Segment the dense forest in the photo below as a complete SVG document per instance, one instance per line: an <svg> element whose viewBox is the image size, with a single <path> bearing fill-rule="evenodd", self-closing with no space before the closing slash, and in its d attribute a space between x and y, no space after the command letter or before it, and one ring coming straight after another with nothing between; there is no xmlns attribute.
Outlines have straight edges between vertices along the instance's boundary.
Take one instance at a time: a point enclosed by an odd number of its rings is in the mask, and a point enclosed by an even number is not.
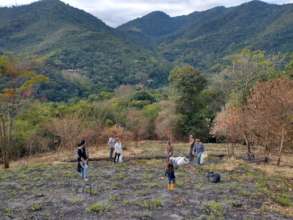
<svg viewBox="0 0 293 220"><path fill-rule="evenodd" d="M164 139L185 140L189 133L207 142L224 141L231 143L231 152L237 143L246 144L248 156L253 157L252 146L263 146L266 150L266 159L269 161L271 152L278 152L280 164L282 151L292 148L292 113L293 109L292 96L293 61L292 57L293 9L292 5L277 6L255 1L231 8L222 7L173 18L161 12L155 12L114 29L107 26L101 21L83 11L71 7L57 0L44 0L26 6L7 8L0 8L0 92L0 122L1 158L7 167L10 159L47 151L73 148L82 138L92 145L103 143L109 135L119 135L125 140Z"/></svg>

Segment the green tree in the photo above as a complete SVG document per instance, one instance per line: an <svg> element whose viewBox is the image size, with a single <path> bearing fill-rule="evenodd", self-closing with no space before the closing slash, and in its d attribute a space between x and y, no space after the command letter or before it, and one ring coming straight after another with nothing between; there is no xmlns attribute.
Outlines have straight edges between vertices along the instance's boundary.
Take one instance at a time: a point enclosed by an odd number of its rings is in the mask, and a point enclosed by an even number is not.
<svg viewBox="0 0 293 220"><path fill-rule="evenodd" d="M252 51L247 49L243 49L239 54L232 55L230 58L231 65L224 69L220 74L215 77L213 85L214 88L218 88L219 92L223 93L227 100L229 100L233 104L239 106L246 103L246 100L250 93L250 91L255 85L259 81L265 81L274 78L278 75L275 66L274 62L270 59L268 59L263 51Z"/></svg>
<svg viewBox="0 0 293 220"><path fill-rule="evenodd" d="M203 110L205 109L205 104L202 98L202 91L206 88L207 84L207 80L196 70L191 66L176 67L171 73L169 79L171 84L171 88L174 89L175 95L176 105L176 109L177 113L181 115L181 119L178 123L178 127L181 132L181 135L187 135L191 133L202 138L208 134L207 123Z"/></svg>

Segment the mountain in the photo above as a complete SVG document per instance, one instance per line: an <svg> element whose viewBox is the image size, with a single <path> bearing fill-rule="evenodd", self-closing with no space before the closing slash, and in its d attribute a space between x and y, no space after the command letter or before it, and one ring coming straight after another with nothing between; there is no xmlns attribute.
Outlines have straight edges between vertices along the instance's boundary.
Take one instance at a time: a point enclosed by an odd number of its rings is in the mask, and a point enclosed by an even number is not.
<svg viewBox="0 0 293 220"><path fill-rule="evenodd" d="M81 10L72 7L58 0L43 0L31 4L18 7L0 8L0 53L9 53L16 54L21 57L36 59L43 64L36 70L50 77L49 83L41 86L37 95L53 101L65 101L77 97L84 97L105 90L112 90L122 84L141 84L152 87L158 87L167 83L169 70L174 66L186 63L192 65L204 73L212 73L218 71L222 66L227 56L238 52L244 48L265 50L269 53L288 53L293 51L293 4L281 5L268 4L260 1L252 1L232 8L218 7L205 11L192 13L185 16L171 17L164 12L156 11L127 23L115 29L109 27L97 18Z"/></svg>
<svg viewBox="0 0 293 220"><path fill-rule="evenodd" d="M118 31L107 26L102 21L91 15L81 10L72 7L58 0L44 0L25 6L7 8L0 8L0 52L5 53L12 53L27 57L36 57L44 63L39 71L49 76L50 80L48 84L42 86L40 90L39 96L46 96L49 100L58 101L67 100L73 97L86 95L107 89L113 89L122 84L135 84L142 83L151 86L157 86L163 84L167 79L167 71L164 67L164 61L153 52L124 39Z"/></svg>
<svg viewBox="0 0 293 220"><path fill-rule="evenodd" d="M215 65L222 62L224 57L231 54L239 51L244 48L249 48L255 50L264 50L269 53L288 52L293 52L293 4L281 5L268 4L260 1L252 1L236 7L227 8L223 7L218 7L202 12L195 12L186 16L172 17L162 13L152 13L138 19L128 22L117 29L128 34L129 38L141 45L147 47L155 48L161 56L170 62L175 63L187 63L196 67L205 72L212 70ZM143 41L139 41L136 36L140 34ZM151 42L151 44L146 44L143 42Z"/></svg>

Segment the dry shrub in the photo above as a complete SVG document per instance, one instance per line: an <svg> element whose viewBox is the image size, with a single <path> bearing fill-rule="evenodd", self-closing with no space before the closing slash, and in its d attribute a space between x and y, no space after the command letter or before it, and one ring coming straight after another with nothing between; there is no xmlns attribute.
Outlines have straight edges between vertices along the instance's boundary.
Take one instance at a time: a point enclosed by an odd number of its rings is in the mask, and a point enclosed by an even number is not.
<svg viewBox="0 0 293 220"><path fill-rule="evenodd" d="M161 110L155 122L155 132L157 136L161 139L174 139L176 132L176 126L178 122L179 118L179 117L176 113L176 108L175 103L168 101L164 101L160 103L161 109Z"/></svg>
<svg viewBox="0 0 293 220"><path fill-rule="evenodd" d="M246 103L242 107L229 106L217 115L211 133L219 137L224 136L230 143L237 143L245 141L248 148L248 153L250 153L250 142L266 148L265 157L267 162L271 157L271 153L275 153L278 157L277 165L280 165L281 155L284 149L292 148L293 132L293 81L285 78L277 79L265 82L259 82L251 92Z"/></svg>
<svg viewBox="0 0 293 220"><path fill-rule="evenodd" d="M82 138L83 123L80 119L74 116L68 116L66 117L53 119L46 127L49 132L55 136L60 138L60 143L59 148L61 149L65 149L67 148L72 149L79 143Z"/></svg>
<svg viewBox="0 0 293 220"><path fill-rule="evenodd" d="M148 127L149 129L150 120L144 116L143 112L142 111L134 110L130 110L127 114L127 129L134 135L132 135L135 140L138 141L140 140L149 138L149 132Z"/></svg>
<svg viewBox="0 0 293 220"><path fill-rule="evenodd" d="M133 138L133 134L130 132L126 130L123 127L116 125L111 127L105 128L104 128L100 139L102 143L106 143L108 138L111 137L118 137L123 140L125 141L132 140Z"/></svg>

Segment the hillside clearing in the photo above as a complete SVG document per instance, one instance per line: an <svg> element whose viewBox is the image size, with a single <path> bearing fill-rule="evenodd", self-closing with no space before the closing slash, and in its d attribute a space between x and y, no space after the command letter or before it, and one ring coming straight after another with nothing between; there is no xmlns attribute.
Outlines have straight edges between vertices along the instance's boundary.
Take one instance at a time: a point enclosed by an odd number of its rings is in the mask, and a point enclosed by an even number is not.
<svg viewBox="0 0 293 220"><path fill-rule="evenodd" d="M90 180L86 182L82 181L76 172L76 163L42 164L33 163L28 166L16 166L9 171L0 170L0 197L1 201L0 208L0 219L239 219L239 215L244 219L291 219L293 215L293 186L292 177L283 176L281 172L267 172L261 171L262 165L249 164L240 160L222 160L217 157L210 157L206 165L199 167L189 165L178 169L176 173L177 179L177 189L171 193L166 190L166 179L160 179L164 174L164 160L133 160L114 166L110 161L90 162ZM205 176L210 169L221 173L223 181L219 184L212 184L208 182ZM140 155L157 154L163 145L153 142L145 142L142 146L149 145L158 147L150 147L140 151ZM177 154L183 154L184 144L176 145ZM210 151L216 145L207 145ZM278 169L286 169L282 167Z"/></svg>

